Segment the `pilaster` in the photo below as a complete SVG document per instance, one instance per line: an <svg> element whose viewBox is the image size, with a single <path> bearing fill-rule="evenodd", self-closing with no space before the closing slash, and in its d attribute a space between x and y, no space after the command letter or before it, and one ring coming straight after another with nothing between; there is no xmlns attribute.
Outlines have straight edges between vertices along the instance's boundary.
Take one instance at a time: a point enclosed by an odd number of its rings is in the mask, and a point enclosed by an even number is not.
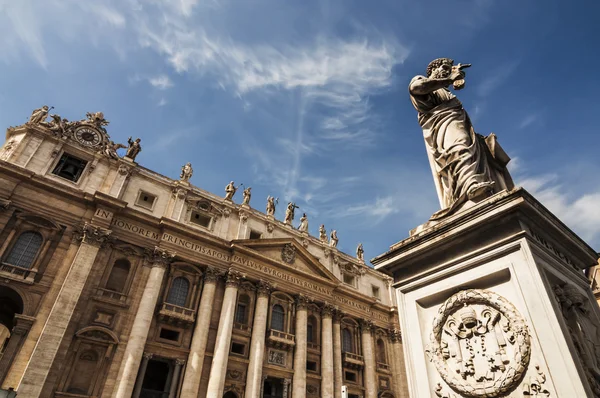
<svg viewBox="0 0 600 398"><path fill-rule="evenodd" d="M296 342L294 356L294 373L292 381L292 398L303 398L306 394L306 371L307 349L307 306L311 299L303 295L296 295L296 333L295 338Z"/></svg>
<svg viewBox="0 0 600 398"><path fill-rule="evenodd" d="M246 389L245 398L259 398L261 388L262 370L264 358L265 342L270 294L272 287L269 282L260 280L257 284L257 297L254 316L249 357L249 363L246 381Z"/></svg>

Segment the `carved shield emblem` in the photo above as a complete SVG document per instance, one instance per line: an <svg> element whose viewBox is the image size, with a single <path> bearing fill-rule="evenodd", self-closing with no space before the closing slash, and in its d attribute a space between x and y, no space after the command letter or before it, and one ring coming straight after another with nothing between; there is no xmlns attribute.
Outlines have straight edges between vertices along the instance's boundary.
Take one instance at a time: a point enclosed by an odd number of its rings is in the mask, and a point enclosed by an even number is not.
<svg viewBox="0 0 600 398"><path fill-rule="evenodd" d="M456 293L442 304L434 321L427 353L444 381L455 391L466 397L478 398L504 396L520 382L529 364L531 350L530 337L526 323L513 304L498 294L485 290L468 289Z"/></svg>
<svg viewBox="0 0 600 398"><path fill-rule="evenodd" d="M281 256L282 259L285 263L292 264L294 263L296 255L296 249L294 245L287 243L289 244L284 245L282 249Z"/></svg>

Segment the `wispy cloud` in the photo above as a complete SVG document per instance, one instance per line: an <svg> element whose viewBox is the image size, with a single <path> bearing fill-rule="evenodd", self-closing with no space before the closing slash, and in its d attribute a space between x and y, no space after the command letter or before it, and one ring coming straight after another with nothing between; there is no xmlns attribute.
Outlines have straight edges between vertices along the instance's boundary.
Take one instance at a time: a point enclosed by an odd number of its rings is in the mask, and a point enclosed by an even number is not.
<svg viewBox="0 0 600 398"><path fill-rule="evenodd" d="M158 89L163 90L167 89L173 86L173 84L171 80L168 76L163 74L164 75L160 75L148 78L149 83L154 87Z"/></svg>
<svg viewBox="0 0 600 398"><path fill-rule="evenodd" d="M524 129L538 122L540 118L540 113L532 113L528 115L519 123L518 128L520 129Z"/></svg>
<svg viewBox="0 0 600 398"><path fill-rule="evenodd" d="M494 90L505 82L511 75L515 71L519 64L519 61L512 61L503 64L496 68L491 70L486 79L481 82L477 88L477 92L480 97L486 97L490 95Z"/></svg>

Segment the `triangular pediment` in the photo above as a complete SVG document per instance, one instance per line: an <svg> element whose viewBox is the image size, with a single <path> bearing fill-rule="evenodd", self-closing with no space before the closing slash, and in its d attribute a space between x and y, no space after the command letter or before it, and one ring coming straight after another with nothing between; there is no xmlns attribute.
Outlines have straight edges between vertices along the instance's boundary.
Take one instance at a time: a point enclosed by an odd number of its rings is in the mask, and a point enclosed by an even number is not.
<svg viewBox="0 0 600 398"><path fill-rule="evenodd" d="M235 245L242 247L250 252L255 253L257 257L267 259L271 262L280 264L284 268L292 268L299 272L328 280L332 282L339 283L339 281L334 274L330 271L313 255L304 248L297 240L287 238L281 239L240 240L234 242Z"/></svg>

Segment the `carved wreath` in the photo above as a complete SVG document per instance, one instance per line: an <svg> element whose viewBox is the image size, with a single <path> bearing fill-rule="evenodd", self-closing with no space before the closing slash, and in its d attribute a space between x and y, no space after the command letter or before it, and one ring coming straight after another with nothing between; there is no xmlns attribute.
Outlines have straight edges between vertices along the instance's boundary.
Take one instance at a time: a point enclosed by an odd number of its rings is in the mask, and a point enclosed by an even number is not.
<svg viewBox="0 0 600 398"><path fill-rule="evenodd" d="M438 314L434 320L430 341L427 351L430 359L443 379L450 387L463 396L477 398L502 396L517 386L528 367L531 354L530 337L526 323L513 304L498 294L485 290L468 289L458 292L445 301L439 309ZM492 379L477 380L476 384L464 379L461 375L451 371L446 360L448 356L448 344L442 340L443 333L452 319L452 315L460 311L467 312L472 311L471 305L481 305L485 307L480 316L489 324L491 314L495 312L506 319L503 330L510 337L509 342L513 346L514 352L512 360L505 358L505 365L496 370L495 375ZM485 335L488 325L482 325L479 319L477 326L473 326L473 330L481 329Z"/></svg>

